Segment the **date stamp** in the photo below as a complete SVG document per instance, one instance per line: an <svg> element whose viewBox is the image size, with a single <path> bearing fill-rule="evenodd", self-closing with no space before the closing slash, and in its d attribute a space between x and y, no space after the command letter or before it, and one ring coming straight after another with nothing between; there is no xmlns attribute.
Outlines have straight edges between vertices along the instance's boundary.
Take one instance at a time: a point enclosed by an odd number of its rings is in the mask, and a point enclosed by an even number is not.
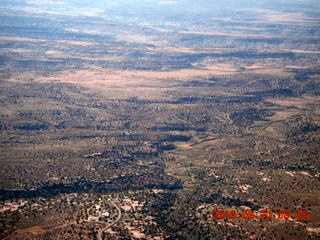
<svg viewBox="0 0 320 240"><path fill-rule="evenodd" d="M218 210L214 210L213 209L211 218L214 220L219 220L228 219L230 220L239 218L245 220L252 220L256 219L261 220L270 220L274 218L277 219L282 220L286 220L307 221L309 218L309 214L307 210L305 209L297 209L293 212L291 212L287 209L282 209L277 211L276 213L268 209L266 210L252 211L254 210L243 210L239 213L236 209L226 210L221 210L216 209Z"/></svg>

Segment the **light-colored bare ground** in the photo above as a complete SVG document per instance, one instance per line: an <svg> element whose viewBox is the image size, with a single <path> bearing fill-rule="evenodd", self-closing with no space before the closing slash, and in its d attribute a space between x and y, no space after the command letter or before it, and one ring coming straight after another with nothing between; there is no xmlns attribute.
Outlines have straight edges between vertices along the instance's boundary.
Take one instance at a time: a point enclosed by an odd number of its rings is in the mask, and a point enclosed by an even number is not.
<svg viewBox="0 0 320 240"><path fill-rule="evenodd" d="M297 114L299 112L295 110L288 109L288 110L279 111L274 114L273 116L269 117L270 120L275 121L280 121L285 120Z"/></svg>
<svg viewBox="0 0 320 240"><path fill-rule="evenodd" d="M261 17L263 21L264 20L266 20L268 22L287 23L303 23L308 22L313 20L313 19L306 17L304 13L300 12L290 13L286 13L268 10L262 10L266 13Z"/></svg>
<svg viewBox="0 0 320 240"><path fill-rule="evenodd" d="M180 150L185 150L192 149L192 147L190 143L186 142L178 142L174 144L176 145L175 146Z"/></svg>
<svg viewBox="0 0 320 240"><path fill-rule="evenodd" d="M211 60L213 59L207 59L201 62L201 67L207 70L211 71L215 71L215 74L218 75L219 75L219 73L225 74L226 73L232 74L238 71L239 70L234 64L226 63L212 63Z"/></svg>
<svg viewBox="0 0 320 240"><path fill-rule="evenodd" d="M274 10L262 9L242 9L256 16L258 20L257 21L257 22L264 21L262 22L277 23L304 23L316 20L307 16L302 12L283 12Z"/></svg>
<svg viewBox="0 0 320 240"><path fill-rule="evenodd" d="M71 53L67 53L60 51L53 50L49 50L43 53L49 57L52 58L75 58L83 60L100 61L108 61L119 62L124 60L124 57L118 56L109 56L93 57L88 56L84 54L75 53L69 54Z"/></svg>
<svg viewBox="0 0 320 240"><path fill-rule="evenodd" d="M75 33L81 33L90 34L94 34L98 35L99 34L103 34L104 32L100 30L96 29L86 29L70 28L65 28L64 30Z"/></svg>
<svg viewBox="0 0 320 240"><path fill-rule="evenodd" d="M158 193L162 193L165 191L162 189L153 189L153 191L152 189L153 193L157 194Z"/></svg>
<svg viewBox="0 0 320 240"><path fill-rule="evenodd" d="M284 77L289 77L293 74L288 72L283 68L280 68L268 66L261 66L256 65L252 66L246 67L248 73L261 74L270 75L274 75Z"/></svg>
<svg viewBox="0 0 320 240"><path fill-rule="evenodd" d="M0 36L0 42L3 41L15 41L32 42L45 42L48 40L44 39L39 39L23 37L14 37L4 36ZM80 41L66 40L65 40L55 40L56 43L69 44L69 45L86 46L91 46L95 44L91 42Z"/></svg>
<svg viewBox="0 0 320 240"><path fill-rule="evenodd" d="M131 210L131 206L127 205L124 205L120 207L125 211L126 212L127 212Z"/></svg>
<svg viewBox="0 0 320 240"><path fill-rule="evenodd" d="M272 125L268 126L268 127L264 129L264 134L265 132L268 136L272 136L273 138L277 138L279 140L284 138L284 136L277 130L276 126Z"/></svg>
<svg viewBox="0 0 320 240"><path fill-rule="evenodd" d="M292 177L296 176L294 174L296 173L293 171L286 171L285 173L291 176Z"/></svg>
<svg viewBox="0 0 320 240"><path fill-rule="evenodd" d="M309 51L305 50L293 49L290 49L286 50L294 53L298 53L313 54L320 54L320 51Z"/></svg>
<svg viewBox="0 0 320 240"><path fill-rule="evenodd" d="M44 233L52 231L58 229L63 228L76 223L76 222L72 221L74 222L69 222L62 225L56 226L52 228L48 229L44 229L39 226L35 226L23 229L18 229L9 236L4 239L10 239L12 236L19 235L26 233L30 233L34 235L44 234Z"/></svg>
<svg viewBox="0 0 320 240"><path fill-rule="evenodd" d="M17 48L3 48L2 47L1 52L5 52L18 53L32 53L32 50L31 49Z"/></svg>
<svg viewBox="0 0 320 240"><path fill-rule="evenodd" d="M20 229L16 231L17 234L21 234L30 232L30 233L35 235L40 234L42 234L46 232L47 231L38 226L33 226L35 227L32 227L24 229Z"/></svg>
<svg viewBox="0 0 320 240"><path fill-rule="evenodd" d="M267 101L271 102L278 105L288 107L296 107L300 108L304 106L302 105L309 104L315 104L319 105L320 103L320 96L308 96L306 95L300 98L291 98L273 99L267 99Z"/></svg>
<svg viewBox="0 0 320 240"><path fill-rule="evenodd" d="M144 206L137 201L132 200L128 198L126 198L122 201L126 204L124 204L121 206L120 207L125 211L130 211L132 209L142 208L140 207Z"/></svg>
<svg viewBox="0 0 320 240"><path fill-rule="evenodd" d="M66 57L66 54L60 51L49 50L45 52L45 54L51 57L60 58Z"/></svg>
<svg viewBox="0 0 320 240"><path fill-rule="evenodd" d="M4 36L0 36L0 41L18 41L33 42L44 42L47 40L41 39L28 38L24 37L12 37Z"/></svg>
<svg viewBox="0 0 320 240"><path fill-rule="evenodd" d="M212 31L205 31L207 32L201 31L181 31L178 33L185 34L199 35L210 36L222 36L239 37L255 37L260 39L263 38L270 38L271 40L272 36L270 35L263 35L253 34L249 34L242 32L230 32Z"/></svg>
<svg viewBox="0 0 320 240"><path fill-rule="evenodd" d="M237 72L232 69L223 70L221 66L213 67L215 66L210 66L211 69L185 69L170 71L154 71L106 70L93 67L87 70L67 71L48 76L35 77L37 81L44 82L54 81L59 82L66 82L81 85L97 91L106 96L112 98L125 98L134 96L146 99L167 99L168 97L166 93L169 87L173 85L173 81L186 81L191 79L212 76L217 76L234 74ZM24 79L23 75L11 79L11 81L20 81Z"/></svg>
<svg viewBox="0 0 320 240"><path fill-rule="evenodd" d="M9 211L16 211L20 208L18 207L22 207L28 202L26 201L20 200L19 202L15 203L8 203L2 206L0 206L0 212Z"/></svg>
<svg viewBox="0 0 320 240"><path fill-rule="evenodd" d="M150 51L156 52L159 53L159 52L161 53L165 52L172 53L188 53L193 54L198 53L202 53L202 51L197 51L191 48L183 47L166 47L158 46L155 48L146 48Z"/></svg>
<svg viewBox="0 0 320 240"><path fill-rule="evenodd" d="M122 41L130 42L134 42L150 44L161 44L161 41L156 40L154 37L144 35L132 34L120 34L117 36L117 40Z"/></svg>
<svg viewBox="0 0 320 240"><path fill-rule="evenodd" d="M132 235L133 237L138 239L145 238L146 238L146 235L135 228L127 224L125 224L125 228L129 230L129 231Z"/></svg>
<svg viewBox="0 0 320 240"><path fill-rule="evenodd" d="M78 83L85 83L95 81L95 83L102 81L119 85L120 86L124 84L132 84L136 85L136 81L141 81L149 83L151 79L152 85L156 83L154 80L174 79L183 80L187 80L194 77L203 77L213 75L230 74L231 69L229 65L227 67L219 65L220 66L208 66L208 69L185 69L170 71L152 71L116 70L105 70L101 69L89 70L84 70L64 72L58 74L47 78L40 78L39 80L45 81L52 80L71 82ZM137 82L140 84L142 82Z"/></svg>
<svg viewBox="0 0 320 240"><path fill-rule="evenodd" d="M309 232L316 233L320 233L320 228L316 228L308 227L305 229Z"/></svg>
<svg viewBox="0 0 320 240"><path fill-rule="evenodd" d="M91 42L80 41L66 40L56 40L57 43L67 44L71 45L82 46L92 46L95 44Z"/></svg>
<svg viewBox="0 0 320 240"><path fill-rule="evenodd" d="M114 232L111 228L109 228L104 232L106 232L111 235L115 235L118 234L115 230Z"/></svg>

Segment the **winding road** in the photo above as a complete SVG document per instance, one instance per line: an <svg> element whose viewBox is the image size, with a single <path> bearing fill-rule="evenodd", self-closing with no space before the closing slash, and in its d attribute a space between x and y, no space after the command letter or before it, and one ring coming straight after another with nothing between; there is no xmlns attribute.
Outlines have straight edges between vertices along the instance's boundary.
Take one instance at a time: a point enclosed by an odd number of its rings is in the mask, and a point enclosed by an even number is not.
<svg viewBox="0 0 320 240"><path fill-rule="evenodd" d="M103 232L109 228L114 225L118 222L119 222L122 216L121 209L111 200L109 200L112 205L114 205L114 206L117 210L118 211L118 215L114 222L111 223L107 225L103 228L98 231L97 235L97 239L99 240L103 240L102 236Z"/></svg>

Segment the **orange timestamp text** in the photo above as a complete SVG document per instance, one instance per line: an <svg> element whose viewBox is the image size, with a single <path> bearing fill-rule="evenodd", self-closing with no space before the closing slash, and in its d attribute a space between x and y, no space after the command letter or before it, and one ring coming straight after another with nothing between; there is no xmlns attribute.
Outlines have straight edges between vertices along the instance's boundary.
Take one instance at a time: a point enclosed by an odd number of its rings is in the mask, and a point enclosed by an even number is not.
<svg viewBox="0 0 320 240"><path fill-rule="evenodd" d="M230 219L235 219L240 218L246 220L252 220L256 219L263 220L271 220L272 218L276 218L282 220L289 220L291 219L301 221L305 221L309 219L309 214L306 209L296 209L294 213L290 212L289 210L285 209L280 210L275 213L270 210L261 210L257 211L249 210L242 210L239 214L236 209L232 209L230 210L214 210L213 209L211 218L215 220Z"/></svg>

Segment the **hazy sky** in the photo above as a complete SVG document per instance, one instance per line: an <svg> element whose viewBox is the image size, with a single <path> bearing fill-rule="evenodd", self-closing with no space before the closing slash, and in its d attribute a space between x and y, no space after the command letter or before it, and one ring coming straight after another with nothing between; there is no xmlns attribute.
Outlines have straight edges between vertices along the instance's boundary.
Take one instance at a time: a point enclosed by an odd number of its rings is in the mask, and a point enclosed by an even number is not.
<svg viewBox="0 0 320 240"><path fill-rule="evenodd" d="M216 17L231 17L240 11L249 9L270 10L280 12L287 12L291 13L298 12L302 12L306 14L310 14L314 17L320 16L320 0L196 0L111 0L56 0L0 0L0 8L5 9L10 9L49 13L55 13L73 15L80 15L110 18L118 16L122 18L133 19L149 19L158 20L155 18L166 18L172 20L177 17L176 21L181 17L200 17L205 18L209 16Z"/></svg>
<svg viewBox="0 0 320 240"><path fill-rule="evenodd" d="M58 0L57 1L51 0L1 0L0 5L9 4L23 4L39 6L39 5L46 6L58 6L65 5L66 8L71 6L76 8L91 7L107 8L118 7L129 7L141 8L141 10L146 7L170 7L179 10L191 10L187 8L203 9L230 8L253 8L257 7L279 9L292 9L296 7L297 12L302 7L320 7L320 1L316 0L195 0L126 0Z"/></svg>

